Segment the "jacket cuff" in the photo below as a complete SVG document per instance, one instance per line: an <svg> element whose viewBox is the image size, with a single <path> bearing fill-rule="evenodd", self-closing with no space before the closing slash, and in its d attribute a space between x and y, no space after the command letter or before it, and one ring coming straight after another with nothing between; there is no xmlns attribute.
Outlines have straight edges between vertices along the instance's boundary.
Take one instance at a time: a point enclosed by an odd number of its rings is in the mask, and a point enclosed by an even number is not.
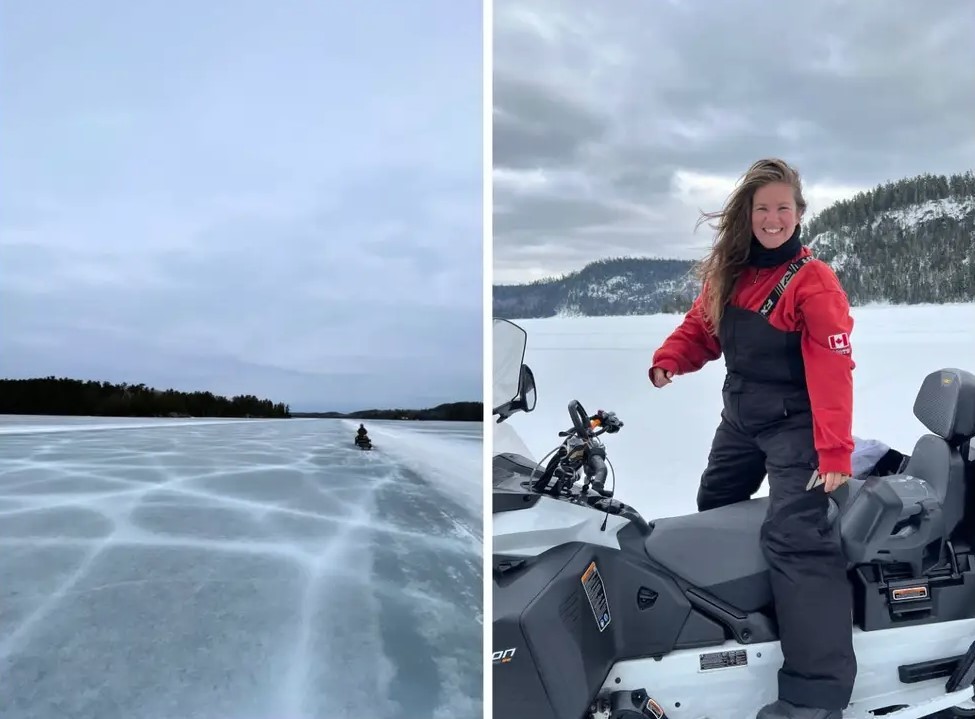
<svg viewBox="0 0 975 719"><path fill-rule="evenodd" d="M819 472L824 474L830 472L837 472L852 476L852 461L850 452L842 450L830 450L826 451L819 451Z"/></svg>
<svg viewBox="0 0 975 719"><path fill-rule="evenodd" d="M652 373L654 368L657 367L670 372L675 376L680 374L678 366L676 362L670 359L662 359L652 364L648 371L648 375L652 378Z"/></svg>

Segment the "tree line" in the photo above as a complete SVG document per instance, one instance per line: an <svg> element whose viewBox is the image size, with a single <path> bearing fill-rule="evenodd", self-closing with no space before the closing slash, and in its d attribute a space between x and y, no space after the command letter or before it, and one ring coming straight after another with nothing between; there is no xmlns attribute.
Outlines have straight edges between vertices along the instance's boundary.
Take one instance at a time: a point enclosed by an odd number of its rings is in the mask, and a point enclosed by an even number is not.
<svg viewBox="0 0 975 719"><path fill-rule="evenodd" d="M377 409L361 410L348 413L331 412L311 413L294 413L293 417L339 418L344 419L377 420L412 420L435 421L462 421L479 422L483 421L483 402L457 402L440 404L432 408L422 409Z"/></svg>
<svg viewBox="0 0 975 719"><path fill-rule="evenodd" d="M279 418L308 417L407 420L458 421L483 421L483 402L444 403L428 409L371 409L348 413L330 412L292 412L287 403L277 403L251 395L239 395L229 398L206 391L183 392L171 389L161 390L142 384L100 382L50 377L27 379L0 379L0 414L31 415L200 418Z"/></svg>
<svg viewBox="0 0 975 719"><path fill-rule="evenodd" d="M240 395L229 398L206 391L182 392L171 389L160 390L141 384L113 384L109 382L88 381L50 376L45 378L23 379L0 379L0 414L29 414L75 416L199 417L268 418L287 418L291 416L289 405L250 395Z"/></svg>

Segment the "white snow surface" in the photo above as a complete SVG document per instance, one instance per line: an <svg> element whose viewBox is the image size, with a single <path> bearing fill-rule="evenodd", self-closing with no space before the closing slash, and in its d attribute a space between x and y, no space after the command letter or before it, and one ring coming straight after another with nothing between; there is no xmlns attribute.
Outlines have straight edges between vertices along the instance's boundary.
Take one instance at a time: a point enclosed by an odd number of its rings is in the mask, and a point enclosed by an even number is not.
<svg viewBox="0 0 975 719"><path fill-rule="evenodd" d="M153 420L9 416L0 420L0 716L9 719L138 717L142 719L294 719L363 717L473 719L482 715L482 520L471 484L479 486L482 446L480 424L367 422L378 449L366 453L353 447L354 423L332 420Z"/></svg>
<svg viewBox="0 0 975 719"><path fill-rule="evenodd" d="M873 222L873 229L877 228L882 221L887 218L894 220L905 229L913 229L923 222L927 222L944 217L949 217L955 220L960 220L975 210L975 198L960 199L951 197L937 200L930 200L895 210L883 211Z"/></svg>
<svg viewBox="0 0 975 719"><path fill-rule="evenodd" d="M570 399L578 399L590 414L599 409L614 410L625 425L617 435L603 435L609 459L616 471L616 497L636 507L646 519L696 512L696 494L722 407L721 390L725 370L723 357L708 364L699 372L675 377L673 383L661 389L654 388L647 375L653 352L682 320L682 315L539 319L515 321L529 333L525 360L535 373L538 403L532 414L517 413L504 423L518 434L538 461L559 443L557 432L572 426L566 409ZM950 366L975 372L975 304L899 306L871 305L852 309L855 325L851 338L854 361L854 434L865 439L877 439L908 454L925 429L911 411L918 390L926 374ZM767 482L758 495L768 494Z"/></svg>

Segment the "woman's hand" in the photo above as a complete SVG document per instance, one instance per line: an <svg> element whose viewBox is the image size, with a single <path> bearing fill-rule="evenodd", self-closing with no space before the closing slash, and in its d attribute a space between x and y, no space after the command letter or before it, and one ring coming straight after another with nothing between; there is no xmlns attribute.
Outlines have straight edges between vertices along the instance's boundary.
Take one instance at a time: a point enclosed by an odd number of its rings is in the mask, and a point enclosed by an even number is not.
<svg viewBox="0 0 975 719"><path fill-rule="evenodd" d="M827 472L822 475L825 492L829 493L833 491L849 480L851 476L837 472Z"/></svg>
<svg viewBox="0 0 975 719"><path fill-rule="evenodd" d="M671 383L673 374L672 372L663 369L659 367L654 367L652 370L652 375L651 380L653 385L659 388Z"/></svg>

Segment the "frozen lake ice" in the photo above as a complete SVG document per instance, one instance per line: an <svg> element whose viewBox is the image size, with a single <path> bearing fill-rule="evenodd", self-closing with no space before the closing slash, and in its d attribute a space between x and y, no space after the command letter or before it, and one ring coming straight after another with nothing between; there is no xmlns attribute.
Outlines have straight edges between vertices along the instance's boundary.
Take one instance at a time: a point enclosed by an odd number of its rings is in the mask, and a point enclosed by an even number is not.
<svg viewBox="0 0 975 719"><path fill-rule="evenodd" d="M0 715L6 719L254 719L480 717L482 712L482 609L481 424L366 422L377 449L366 453L352 447L355 422L332 420L172 420L0 416Z"/></svg>

